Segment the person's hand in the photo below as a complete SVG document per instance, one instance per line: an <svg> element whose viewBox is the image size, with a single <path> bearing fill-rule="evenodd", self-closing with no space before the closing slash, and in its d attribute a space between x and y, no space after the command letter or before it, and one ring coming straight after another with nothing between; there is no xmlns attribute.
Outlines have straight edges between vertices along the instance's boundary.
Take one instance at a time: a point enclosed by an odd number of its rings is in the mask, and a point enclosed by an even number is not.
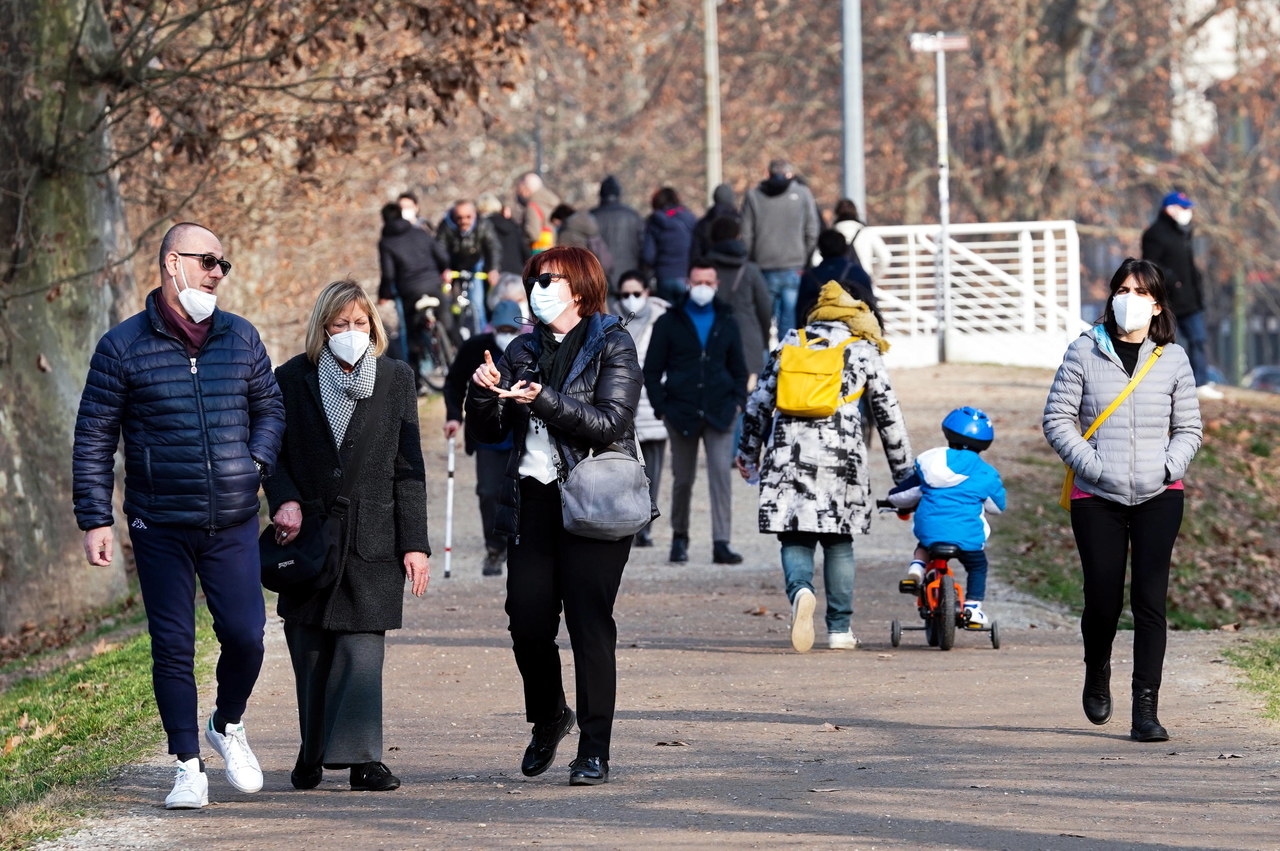
<svg viewBox="0 0 1280 851"><path fill-rule="evenodd" d="M497 388L502 376L493 362L491 351L486 350L484 354L484 363L477 367L472 377L473 383L482 388L493 390Z"/></svg>
<svg viewBox="0 0 1280 851"><path fill-rule="evenodd" d="M380 298L378 301L378 306L383 307L393 304L394 300L392 299L386 299Z"/></svg>
<svg viewBox="0 0 1280 851"><path fill-rule="evenodd" d="M451 282L453 278L453 270L447 269L442 271L442 278L443 282L447 284Z"/></svg>
<svg viewBox="0 0 1280 851"><path fill-rule="evenodd" d="M536 382L528 382L520 380L506 390L499 388L496 392L500 398L512 399L521 404L530 404L535 400L542 390L542 385Z"/></svg>
<svg viewBox="0 0 1280 851"><path fill-rule="evenodd" d="M113 556L113 529L109 526L104 526L86 531L83 543L85 552L89 563L94 566L110 566Z"/></svg>
<svg viewBox="0 0 1280 851"><path fill-rule="evenodd" d="M444 435L446 439L453 438L459 430L461 426L461 422L457 420L448 420L444 425Z"/></svg>
<svg viewBox="0 0 1280 851"><path fill-rule="evenodd" d="M406 552L403 560L406 580L412 583L411 589L414 596L421 597L425 592L430 579L429 574L430 570L428 557L422 552Z"/></svg>
<svg viewBox="0 0 1280 851"><path fill-rule="evenodd" d="M276 540L278 544L285 544L297 538L302 522L302 515L299 502L290 500L281 504L271 519L276 528Z"/></svg>
<svg viewBox="0 0 1280 851"><path fill-rule="evenodd" d="M734 464L737 469L744 480L751 479L751 470L745 459L740 455L735 455L734 460Z"/></svg>

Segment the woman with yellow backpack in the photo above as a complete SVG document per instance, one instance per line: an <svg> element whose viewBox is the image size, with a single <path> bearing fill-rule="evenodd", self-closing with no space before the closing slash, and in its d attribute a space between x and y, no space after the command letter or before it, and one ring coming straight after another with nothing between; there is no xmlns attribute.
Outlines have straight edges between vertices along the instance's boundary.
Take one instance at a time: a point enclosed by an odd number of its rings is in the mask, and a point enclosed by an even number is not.
<svg viewBox="0 0 1280 851"><path fill-rule="evenodd" d="M786 591L792 607L791 644L797 652L807 652L815 642L813 620L816 601L813 584L816 547L822 545L828 645L831 649L857 649L858 641L851 630L855 568L852 536L869 532L873 502L859 399L866 395L895 484L912 474L914 461L905 424L881 356L889 347L871 310L833 281L824 285L802 328L789 331L772 355L746 407L735 464L744 478L760 480L760 532L778 534Z"/></svg>

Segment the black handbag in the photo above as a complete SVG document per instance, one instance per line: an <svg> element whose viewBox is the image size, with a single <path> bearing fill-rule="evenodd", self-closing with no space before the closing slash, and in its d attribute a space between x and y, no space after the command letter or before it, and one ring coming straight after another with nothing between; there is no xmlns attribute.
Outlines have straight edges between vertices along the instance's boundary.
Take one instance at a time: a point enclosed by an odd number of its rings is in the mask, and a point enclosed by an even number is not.
<svg viewBox="0 0 1280 851"><path fill-rule="evenodd" d="M347 549L347 518L350 507L350 497L372 442L372 432L381 418L390 379L375 380L375 389L364 428L347 467L344 471L342 485L333 505L325 513L304 516L298 535L286 545L277 542L275 523L269 523L259 537L259 546L262 586L276 592L297 591L316 591L329 587L337 580Z"/></svg>

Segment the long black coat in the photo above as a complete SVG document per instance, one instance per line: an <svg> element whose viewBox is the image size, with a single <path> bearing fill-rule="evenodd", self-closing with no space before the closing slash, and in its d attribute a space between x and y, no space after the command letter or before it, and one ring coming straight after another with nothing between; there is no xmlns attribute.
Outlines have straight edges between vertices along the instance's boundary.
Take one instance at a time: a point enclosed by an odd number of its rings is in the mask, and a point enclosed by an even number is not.
<svg viewBox="0 0 1280 851"><path fill-rule="evenodd" d="M515 535L519 533L519 465L524 454L530 416L535 415L548 425L548 430L564 461L575 465L590 452L616 444L634 457L639 457L634 431L634 419L643 380L633 339L615 316L596 313L581 320L590 323L583 343L560 389L545 385L533 403L527 405L499 398L496 393L472 386L466 396L465 408L469 430L478 441L497 444L510 435L513 445L507 466L508 486L504 491L494 524L500 533ZM518 380L541 381L538 366L540 343L536 333L522 335L510 343L496 366L501 376L499 387L508 388Z"/></svg>
<svg viewBox="0 0 1280 851"><path fill-rule="evenodd" d="M1176 317L1184 317L1204 310L1203 287L1200 273L1195 263L1191 231L1181 227L1162 210L1153 223L1142 235L1142 257L1160 266L1165 275L1170 307Z"/></svg>
<svg viewBox="0 0 1280 851"><path fill-rule="evenodd" d="M643 368L646 391L656 415L684 435L696 434L704 422L720 432L733 429L736 413L745 405L747 373L737 324L730 308L714 300L715 316L704 351L692 320L683 305L670 310L655 322Z"/></svg>
<svg viewBox="0 0 1280 851"><path fill-rule="evenodd" d="M320 513L335 500L341 486L341 473L363 428L375 429L370 448L352 495L348 519L349 550L336 584L317 593L281 593L277 611L284 619L338 631L378 631L400 628L405 577L402 556L408 552L430 553L427 530L425 472L418 425L416 387L411 369L404 362L382 357L377 359L377 383L390 382L383 414L371 422L368 413L372 399L358 400L341 447L337 447L323 409L316 367L301 353L278 368L275 374L284 398L286 427L283 446L275 472L263 482L272 516L281 503L292 500L300 501L304 517Z"/></svg>

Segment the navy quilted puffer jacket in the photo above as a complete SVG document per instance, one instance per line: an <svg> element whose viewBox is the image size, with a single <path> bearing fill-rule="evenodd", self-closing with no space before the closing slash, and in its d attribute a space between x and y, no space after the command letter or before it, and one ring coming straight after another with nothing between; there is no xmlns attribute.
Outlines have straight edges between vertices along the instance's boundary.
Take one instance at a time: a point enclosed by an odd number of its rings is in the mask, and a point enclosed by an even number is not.
<svg viewBox="0 0 1280 851"><path fill-rule="evenodd" d="M73 456L73 496L78 525L83 530L111 525L115 451L122 429L124 433L126 514L156 525L218 530L244 522L257 513L260 478L255 459L269 472L276 459L284 430L283 404L270 362L254 326L239 316L216 309L209 337L194 359L188 356L184 344L166 330L155 302L159 289L148 294L146 310L125 320L102 337L92 359L77 418Z"/></svg>

